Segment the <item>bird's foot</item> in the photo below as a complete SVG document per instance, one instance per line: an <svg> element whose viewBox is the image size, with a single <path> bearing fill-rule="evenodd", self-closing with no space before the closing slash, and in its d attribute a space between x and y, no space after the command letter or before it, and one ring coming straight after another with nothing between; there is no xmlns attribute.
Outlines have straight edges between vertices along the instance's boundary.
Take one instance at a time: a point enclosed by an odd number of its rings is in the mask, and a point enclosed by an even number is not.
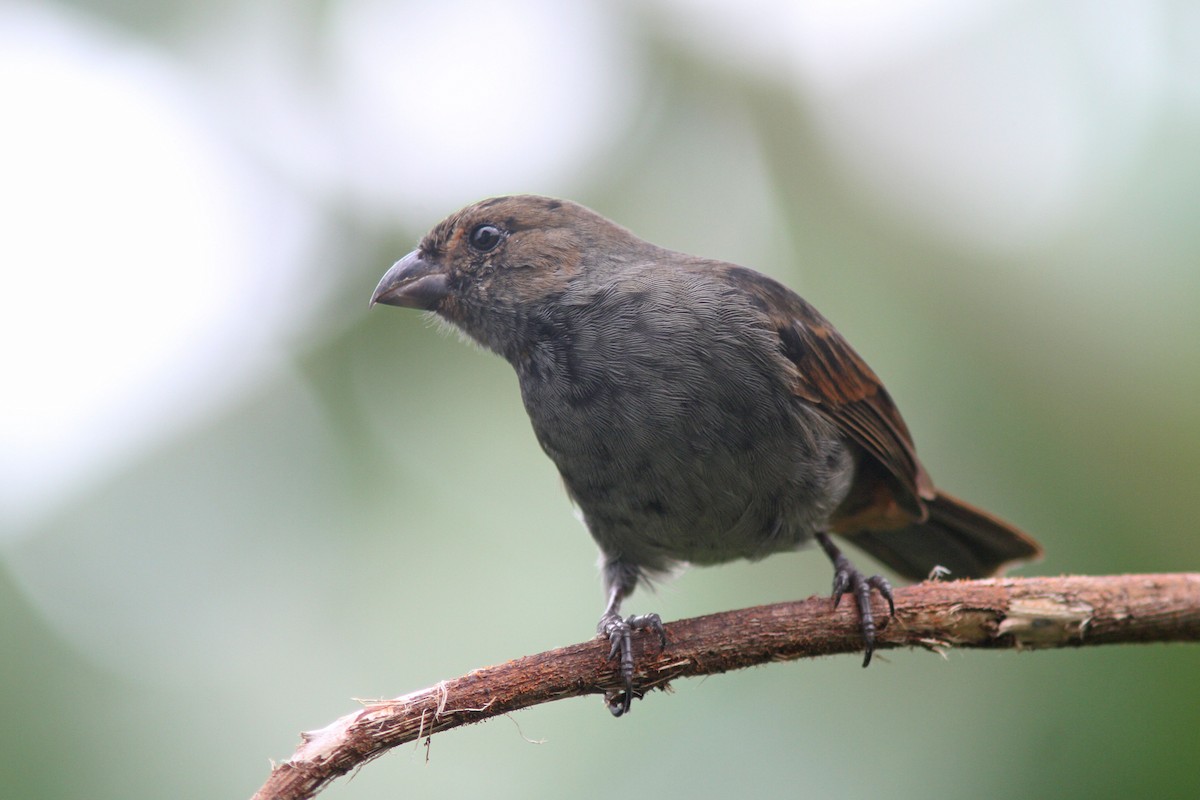
<svg viewBox="0 0 1200 800"><path fill-rule="evenodd" d="M818 534L817 539L823 549L833 563L834 573L832 597L834 608L838 606L843 595L848 592L854 596L860 617L860 628L865 650L863 668L867 667L870 663L875 646L877 627L871 605L871 589L876 590L887 601L891 618L896 616L891 584L880 575L867 576L858 569L825 534Z"/></svg>
<svg viewBox="0 0 1200 800"><path fill-rule="evenodd" d="M632 684L634 665L632 642L633 631L651 631L656 634L661 648L665 648L667 641L661 619L658 614L650 614L633 616L623 619L616 613L606 613L601 619L597 627L598 633L608 639L610 643L609 659L618 662L619 673L624 687L623 691L606 693L605 699L611 713L615 716L621 716L629 711L635 693Z"/></svg>

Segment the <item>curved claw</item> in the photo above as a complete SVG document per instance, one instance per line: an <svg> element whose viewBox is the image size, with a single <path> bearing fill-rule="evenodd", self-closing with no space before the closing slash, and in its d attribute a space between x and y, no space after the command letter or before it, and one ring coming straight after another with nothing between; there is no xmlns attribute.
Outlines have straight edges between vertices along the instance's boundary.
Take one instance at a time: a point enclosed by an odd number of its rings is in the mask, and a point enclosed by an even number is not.
<svg viewBox="0 0 1200 800"><path fill-rule="evenodd" d="M851 566L852 571L849 581L860 615L860 629L864 643L864 655L863 668L869 666L875 647L877 629L871 605L870 590L875 589L887 600L891 617L895 615L894 602L890 585L886 579L878 575L867 577Z"/></svg>
<svg viewBox="0 0 1200 800"><path fill-rule="evenodd" d="M648 630L656 633L660 644L660 649L665 648L667 642L665 632L659 614L634 615L624 619L615 614L607 614L599 621L598 632L610 641L609 659L618 663L619 674L623 684L623 691L607 693L605 697L610 712L617 717L629 712L635 692L633 686L634 663L632 641L632 632Z"/></svg>
<svg viewBox="0 0 1200 800"><path fill-rule="evenodd" d="M838 606L843 595L848 592L854 596L860 619L860 630L864 644L864 655L863 668L869 666L875 647L877 628L871 605L871 590L877 591L888 603L890 616L895 617L895 607L891 584L880 575L867 576L859 570L854 565L826 535L818 534L817 539L833 563L835 572L833 580L832 597L834 609Z"/></svg>

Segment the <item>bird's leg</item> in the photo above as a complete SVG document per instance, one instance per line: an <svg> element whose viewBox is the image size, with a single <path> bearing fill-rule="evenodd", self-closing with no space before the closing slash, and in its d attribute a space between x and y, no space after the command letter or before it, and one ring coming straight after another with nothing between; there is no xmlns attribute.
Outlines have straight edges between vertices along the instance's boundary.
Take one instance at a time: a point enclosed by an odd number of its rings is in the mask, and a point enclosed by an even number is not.
<svg viewBox="0 0 1200 800"><path fill-rule="evenodd" d="M863 667L867 667L870 663L875 646L876 626L871 606L871 590L875 589L888 603L891 617L896 616L891 584L880 575L867 576L858 569L824 533L819 533L815 536L820 545L832 562L835 570L834 575L832 597L834 607L837 607L844 593L848 591L854 596L860 614L860 629L865 648Z"/></svg>
<svg viewBox="0 0 1200 800"><path fill-rule="evenodd" d="M634 692L632 682L634 667L632 644L632 632L648 630L657 634L661 649L666 647L666 638L661 619L658 614L635 615L623 619L620 615L620 603L633 589L637 581L638 573L619 564L608 563L605 568L605 576L609 592L608 604L597 626L598 633L610 642L609 659L617 662L624 689L620 692L609 692L604 696L610 712L615 716L621 716L630 710Z"/></svg>

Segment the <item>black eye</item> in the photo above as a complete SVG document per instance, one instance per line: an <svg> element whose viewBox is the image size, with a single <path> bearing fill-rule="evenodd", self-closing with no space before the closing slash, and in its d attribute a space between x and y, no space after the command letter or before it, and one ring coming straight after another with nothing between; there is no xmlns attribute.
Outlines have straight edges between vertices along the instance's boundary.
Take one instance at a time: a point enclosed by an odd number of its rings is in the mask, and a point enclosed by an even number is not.
<svg viewBox="0 0 1200 800"><path fill-rule="evenodd" d="M480 252L486 252L495 248L500 242L502 238L502 233L496 226L488 224L481 224L473 229L469 235L469 242L472 248Z"/></svg>

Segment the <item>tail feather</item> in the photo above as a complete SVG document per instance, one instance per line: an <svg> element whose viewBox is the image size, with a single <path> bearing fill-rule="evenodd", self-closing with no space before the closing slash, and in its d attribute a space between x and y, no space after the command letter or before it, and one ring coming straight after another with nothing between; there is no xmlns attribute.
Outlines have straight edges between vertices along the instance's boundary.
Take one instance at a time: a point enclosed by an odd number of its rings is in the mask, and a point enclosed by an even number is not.
<svg viewBox="0 0 1200 800"><path fill-rule="evenodd" d="M903 576L916 580L925 579L937 565L948 569L952 578L976 578L994 575L1013 565L1039 558L1043 550L1035 541L1013 526L952 496L939 492L934 500L926 502L929 513L927 521L896 530L856 533L848 537L851 542Z"/></svg>

